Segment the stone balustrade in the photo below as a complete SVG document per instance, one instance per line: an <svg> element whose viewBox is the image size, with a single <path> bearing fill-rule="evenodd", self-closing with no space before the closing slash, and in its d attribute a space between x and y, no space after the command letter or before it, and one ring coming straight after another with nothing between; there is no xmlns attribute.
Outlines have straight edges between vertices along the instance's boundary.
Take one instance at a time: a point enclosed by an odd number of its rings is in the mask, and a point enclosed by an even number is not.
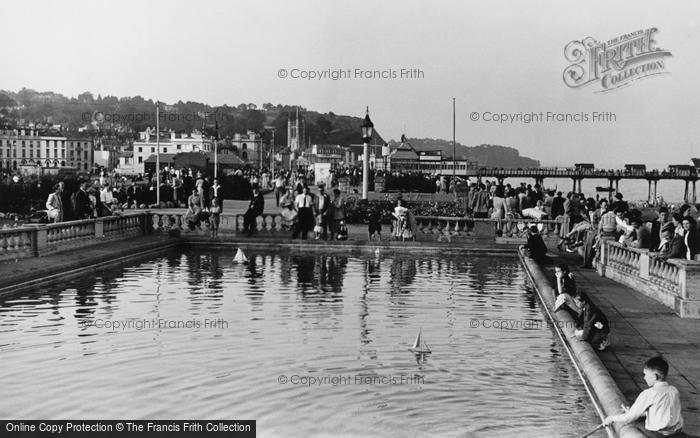
<svg viewBox="0 0 700 438"><path fill-rule="evenodd" d="M673 309L680 317L695 318L700 318L700 262L681 259L660 259L657 254L644 249L628 248L616 241L601 241L600 259L597 264L597 270L600 275L612 279L635 289Z"/></svg>
<svg viewBox="0 0 700 438"><path fill-rule="evenodd" d="M0 229L0 261L18 259L29 257L35 257L98 244L106 241L124 239L150 233L152 229L149 221L152 216L148 213L139 213L97 218L48 224L28 225L20 228Z"/></svg>
<svg viewBox="0 0 700 438"><path fill-rule="evenodd" d="M545 239L549 237L553 238L568 233L568 220L564 218L556 220L516 219L465 218L447 217L415 216L417 234L431 240L450 241L456 237L493 237L497 234L505 238L525 240L527 229L532 225L536 225ZM256 232L264 234L289 233L290 228L279 214L264 214L256 218ZM226 232L243 233L244 214L225 214L221 215L220 232Z"/></svg>

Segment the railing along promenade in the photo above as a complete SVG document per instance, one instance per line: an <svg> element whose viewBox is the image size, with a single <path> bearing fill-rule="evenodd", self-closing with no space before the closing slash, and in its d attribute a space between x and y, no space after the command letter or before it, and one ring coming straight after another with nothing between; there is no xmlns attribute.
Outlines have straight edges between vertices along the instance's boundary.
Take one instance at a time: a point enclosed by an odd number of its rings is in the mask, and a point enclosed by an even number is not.
<svg viewBox="0 0 700 438"><path fill-rule="evenodd" d="M600 258L597 264L597 270L600 275L609 278L626 285L652 298L673 309L680 316L686 318L700 318L700 261L690 261L682 259L660 259L657 254L643 249L630 248L614 241L602 241Z"/></svg>
<svg viewBox="0 0 700 438"><path fill-rule="evenodd" d="M668 171L649 170L589 169L583 168L579 169L571 168L535 168L517 169L495 168L481 168L473 171L474 176L502 178L520 177L525 178L579 178L618 179L649 179L653 180L664 179L695 180L700 178L695 170L688 169L688 170L683 169L672 172Z"/></svg>
<svg viewBox="0 0 700 438"><path fill-rule="evenodd" d="M120 240L156 232L164 232L172 228L179 229L183 236L207 234L205 224L191 232L186 224L184 212L169 212L143 212L93 219L47 224L28 225L18 228L0 229L0 261L42 256L54 253L95 245L112 240ZM549 238L553 239L568 232L568 222L564 220L510 219L435 217L416 216L415 221L415 229L416 239L443 242L449 242L461 238L493 238L497 236L503 239L524 240L528 226L536 225L545 239ZM292 232L279 214L264 214L256 218L256 234L260 236L289 237ZM243 233L243 214L223 213L219 230L222 235Z"/></svg>

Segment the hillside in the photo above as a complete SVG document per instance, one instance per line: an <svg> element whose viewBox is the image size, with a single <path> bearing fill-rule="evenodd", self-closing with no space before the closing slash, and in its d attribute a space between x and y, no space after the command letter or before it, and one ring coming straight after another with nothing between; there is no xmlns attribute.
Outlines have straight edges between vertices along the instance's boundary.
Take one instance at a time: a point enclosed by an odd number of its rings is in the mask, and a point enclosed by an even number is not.
<svg viewBox="0 0 700 438"><path fill-rule="evenodd" d="M138 96L128 97L103 96L85 92L70 98L54 92L41 92L24 88L18 92L0 90L0 126L14 126L35 123L50 125L60 125L71 130L86 129L100 135L112 135L122 138L136 138L139 132L150 126L156 126L155 101ZM296 106L266 103L260 109L253 103L242 103L236 106L226 105L215 107L199 102L178 102L171 104L161 103L161 129L179 132L201 130L212 136L218 134L219 138L231 137L237 133L244 134L250 130L261 134L269 144L274 128L276 145L287 145L287 122L290 117L294 118L297 110ZM336 144L345 146L360 143L362 118L331 113L324 114L298 107L301 128L305 144ZM477 161L481 166L496 167L539 167L539 161L520 156L516 148L493 145L465 146L457 143L458 159ZM418 150L441 150L444 158L451 159L453 149L450 140L426 139L409 139L412 146ZM382 136L375 130L372 143L380 144L384 142Z"/></svg>
<svg viewBox="0 0 700 438"><path fill-rule="evenodd" d="M17 92L0 90L0 125L15 126L19 124L38 123L52 125L57 124L72 130L83 128L109 134L134 137L148 126L156 126L155 101L138 96L132 97L96 96L89 92L82 93L76 98L71 98L52 92L40 92L25 88ZM266 103L260 108L251 103L234 106L226 105L215 107L199 102L178 102L171 104L161 103L161 128L178 132L200 130L215 136L217 124L219 138L231 137L236 133L245 134L248 130L261 133L268 142L273 134L271 128L275 128L275 142L278 146L287 144L287 119L295 115L297 107L278 104ZM361 142L361 124L364 117L341 116L331 112L324 114L298 107L305 144L336 144L347 145ZM375 131L372 142L384 143L382 136Z"/></svg>

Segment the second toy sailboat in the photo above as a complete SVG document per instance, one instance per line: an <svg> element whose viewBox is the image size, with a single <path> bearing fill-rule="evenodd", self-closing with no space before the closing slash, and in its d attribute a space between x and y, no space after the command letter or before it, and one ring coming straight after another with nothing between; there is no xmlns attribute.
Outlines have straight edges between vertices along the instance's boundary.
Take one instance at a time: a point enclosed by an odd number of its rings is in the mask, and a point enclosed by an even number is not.
<svg viewBox="0 0 700 438"><path fill-rule="evenodd" d="M409 351L416 353L424 354L431 353L430 349L425 341L422 336L422 328L419 333L414 342L413 346L409 348Z"/></svg>

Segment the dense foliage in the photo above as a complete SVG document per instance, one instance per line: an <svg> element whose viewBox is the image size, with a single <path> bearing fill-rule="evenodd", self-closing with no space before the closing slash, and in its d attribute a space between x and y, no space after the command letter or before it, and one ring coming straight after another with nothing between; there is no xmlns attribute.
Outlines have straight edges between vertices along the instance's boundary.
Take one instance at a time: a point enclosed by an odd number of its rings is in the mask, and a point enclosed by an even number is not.
<svg viewBox="0 0 700 438"><path fill-rule="evenodd" d="M74 130L87 126L101 134L120 136L130 134L132 138L147 127L156 126L155 101L138 96L133 97L95 96L89 92L82 93L76 98L69 98L57 93L36 91L24 88L18 92L0 91L0 124L12 127L21 119L50 125L59 124ZM232 137L236 133L244 134L249 130L263 135L266 143L270 143L274 127L276 147L287 144L287 119L295 117L297 107L279 104L265 103L260 109L253 103L243 103L236 106L226 105L215 107L203 103L179 101L171 105L160 103L160 125L162 129L183 132L202 130L211 135L216 135L216 126L220 138ZM331 112L323 114L298 107L305 141L315 144L356 144L361 142L361 125L364 115L350 116L337 115ZM376 129L372 141L380 144L384 142Z"/></svg>
<svg viewBox="0 0 700 438"><path fill-rule="evenodd" d="M396 201L380 200L376 200L368 201L357 198L351 198L346 201L346 219L349 224L368 224L371 217L380 218L381 223L386 224L390 224L393 218L392 213L396 205ZM465 213L458 205L452 202L405 202L404 205L416 216L464 217Z"/></svg>

